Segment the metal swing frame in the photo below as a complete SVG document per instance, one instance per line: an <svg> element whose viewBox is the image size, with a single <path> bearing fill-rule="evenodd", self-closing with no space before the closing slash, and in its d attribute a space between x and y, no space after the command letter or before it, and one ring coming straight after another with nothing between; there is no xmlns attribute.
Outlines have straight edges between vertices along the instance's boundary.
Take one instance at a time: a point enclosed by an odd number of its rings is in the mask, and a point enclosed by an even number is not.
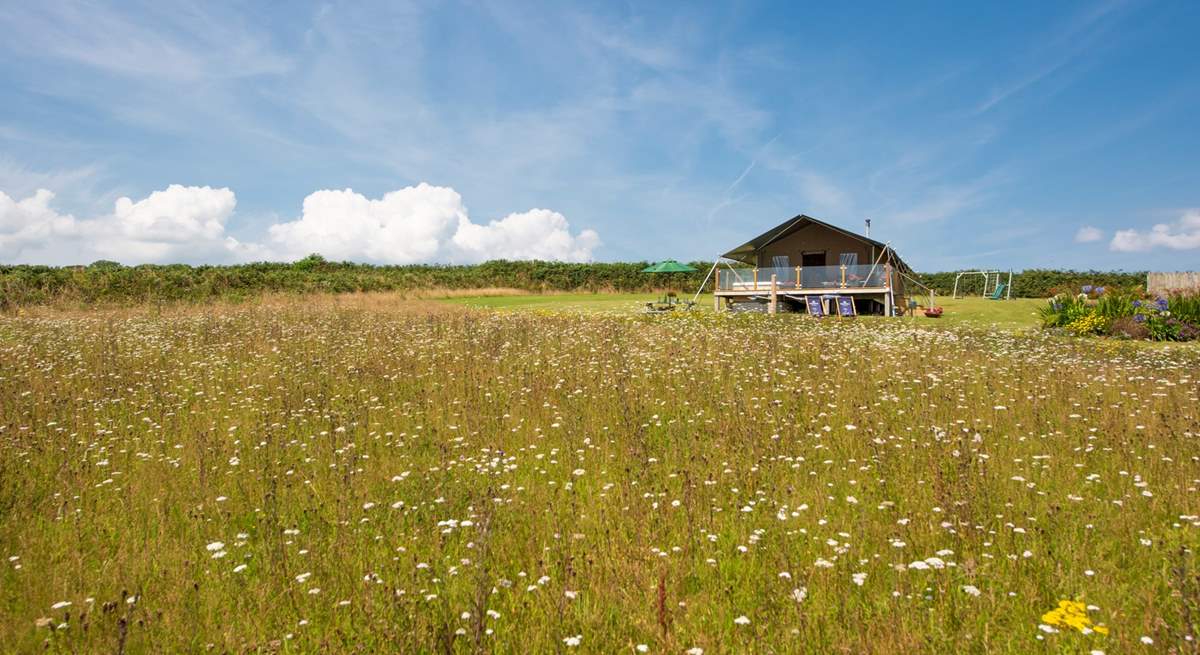
<svg viewBox="0 0 1200 655"><path fill-rule="evenodd" d="M959 299L959 284L961 279L965 276L981 275L984 279L983 287L980 297L987 298L990 292L994 293L996 288L1000 283L1001 276L1004 271L996 269L991 269L987 270L982 270L960 271L956 276L953 291L953 299ZM1013 275L1011 269L1007 273L1007 282L1005 288L1005 300L1011 299L1012 283L1012 279Z"/></svg>

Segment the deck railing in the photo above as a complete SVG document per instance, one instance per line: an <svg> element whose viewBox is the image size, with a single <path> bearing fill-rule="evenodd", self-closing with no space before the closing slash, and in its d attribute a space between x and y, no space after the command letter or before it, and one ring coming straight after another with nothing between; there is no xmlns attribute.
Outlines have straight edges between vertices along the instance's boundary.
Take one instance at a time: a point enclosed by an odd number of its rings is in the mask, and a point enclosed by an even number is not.
<svg viewBox="0 0 1200 655"><path fill-rule="evenodd" d="M718 269L717 291L770 291L771 279L774 274L778 291L787 291L808 289L817 290L826 289L887 288L887 268L881 265L863 265L800 267L728 268Z"/></svg>

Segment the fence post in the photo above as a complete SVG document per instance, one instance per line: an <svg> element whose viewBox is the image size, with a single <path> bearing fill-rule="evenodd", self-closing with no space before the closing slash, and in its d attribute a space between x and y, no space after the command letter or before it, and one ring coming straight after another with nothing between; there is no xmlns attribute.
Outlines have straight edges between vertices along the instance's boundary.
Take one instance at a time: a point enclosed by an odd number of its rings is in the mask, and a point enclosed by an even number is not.
<svg viewBox="0 0 1200 655"><path fill-rule="evenodd" d="M801 273L801 266L795 267L796 277L795 284L796 288L802 288Z"/></svg>
<svg viewBox="0 0 1200 655"><path fill-rule="evenodd" d="M773 273L771 276L769 311L770 314L776 314L778 306L777 293L777 274Z"/></svg>
<svg viewBox="0 0 1200 655"><path fill-rule="evenodd" d="M841 287L844 288L846 287L846 266L841 264L840 268L841 280Z"/></svg>
<svg viewBox="0 0 1200 655"><path fill-rule="evenodd" d="M758 287L758 268L756 267L753 271L753 287L756 291Z"/></svg>

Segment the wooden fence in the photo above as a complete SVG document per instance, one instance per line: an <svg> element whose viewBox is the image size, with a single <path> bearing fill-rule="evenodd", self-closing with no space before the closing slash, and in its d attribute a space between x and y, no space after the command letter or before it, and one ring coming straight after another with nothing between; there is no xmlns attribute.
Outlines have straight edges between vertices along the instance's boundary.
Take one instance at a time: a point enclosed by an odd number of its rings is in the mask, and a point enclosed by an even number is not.
<svg viewBox="0 0 1200 655"><path fill-rule="evenodd" d="M1193 291L1200 291L1200 272L1148 272L1147 277L1147 292L1151 294L1160 294L1178 290Z"/></svg>

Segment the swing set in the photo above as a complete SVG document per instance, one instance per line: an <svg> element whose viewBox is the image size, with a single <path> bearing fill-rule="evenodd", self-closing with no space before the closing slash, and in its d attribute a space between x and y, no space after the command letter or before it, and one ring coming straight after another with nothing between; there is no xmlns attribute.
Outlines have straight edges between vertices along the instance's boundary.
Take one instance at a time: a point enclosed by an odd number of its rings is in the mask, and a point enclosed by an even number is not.
<svg viewBox="0 0 1200 655"><path fill-rule="evenodd" d="M959 272L956 276L954 285L953 298L958 300L960 281L965 277L972 280L976 276L982 276L983 282L980 296L994 300L1006 300L1011 299L1012 281L1012 270L1007 271L1007 282L1001 282L1002 270L974 270Z"/></svg>

